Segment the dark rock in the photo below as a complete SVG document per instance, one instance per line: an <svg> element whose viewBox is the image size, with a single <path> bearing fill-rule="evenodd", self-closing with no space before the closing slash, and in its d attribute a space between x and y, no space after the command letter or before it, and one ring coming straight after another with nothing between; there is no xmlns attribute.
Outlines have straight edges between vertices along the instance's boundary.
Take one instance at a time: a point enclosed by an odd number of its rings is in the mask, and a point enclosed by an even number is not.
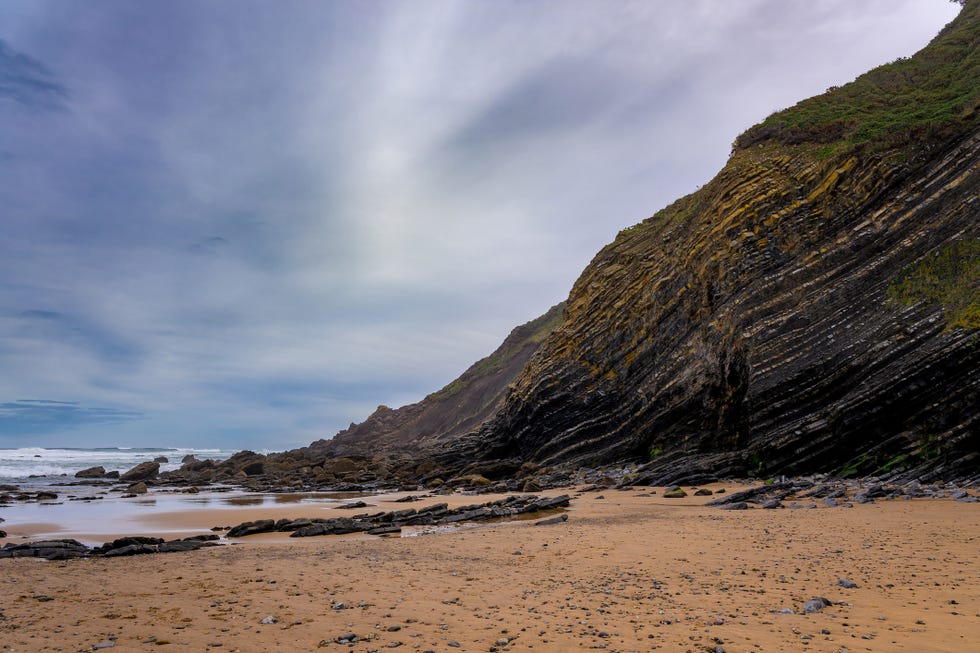
<svg viewBox="0 0 980 653"><path fill-rule="evenodd" d="M697 490L694 494L694 496L712 496L713 492L711 490L704 488L702 488Z"/></svg>
<svg viewBox="0 0 980 653"><path fill-rule="evenodd" d="M158 552L158 546L147 544L134 544L112 549L102 554L106 557L119 557L143 554L150 554Z"/></svg>
<svg viewBox="0 0 980 653"><path fill-rule="evenodd" d="M158 456L153 459L153 462L161 463L164 464L169 463L169 459L165 456Z"/></svg>
<svg viewBox="0 0 980 653"><path fill-rule="evenodd" d="M813 613L821 611L824 608L832 604L828 599L821 597L815 597L806 602L803 607L803 613Z"/></svg>
<svg viewBox="0 0 980 653"><path fill-rule="evenodd" d="M766 509L777 509L783 507L782 503L777 499L768 499L763 501L760 505L761 508Z"/></svg>
<svg viewBox="0 0 980 653"><path fill-rule="evenodd" d="M102 466L96 466L81 470L75 473L75 478L101 478L105 476L106 472L105 468Z"/></svg>
<svg viewBox="0 0 980 653"><path fill-rule="evenodd" d="M851 589L856 588L859 586L851 580L844 578L839 578L837 581L837 585L844 588Z"/></svg>
<svg viewBox="0 0 980 653"><path fill-rule="evenodd" d="M73 539L63 539L59 540L43 540L20 544L7 543L0 551L0 558L11 557L38 557L50 560L64 560L87 556L91 551L88 547Z"/></svg>
<svg viewBox="0 0 980 653"><path fill-rule="evenodd" d="M263 461L256 461L246 465L242 467L241 471L245 473L248 476L255 476L262 475L265 470L265 465Z"/></svg>
<svg viewBox="0 0 980 653"><path fill-rule="evenodd" d="M130 482L143 481L155 479L159 473L160 463L149 461L137 465L120 476L120 480Z"/></svg>
<svg viewBox="0 0 980 653"><path fill-rule="evenodd" d="M422 500L423 496L413 495L407 495L395 500L396 503L405 503L418 501Z"/></svg>
<svg viewBox="0 0 980 653"><path fill-rule="evenodd" d="M368 504L363 501L354 501L336 506L337 509L342 509L346 510L353 509L357 509L361 508L368 507Z"/></svg>
<svg viewBox="0 0 980 653"><path fill-rule="evenodd" d="M140 481L131 485L127 488L127 492L136 495L146 494L149 491L145 482Z"/></svg>
<svg viewBox="0 0 980 653"><path fill-rule="evenodd" d="M535 522L534 526L539 526L554 525L562 523L568 520L568 514L562 514L555 517L545 519Z"/></svg>
<svg viewBox="0 0 980 653"><path fill-rule="evenodd" d="M719 506L720 509L725 510L745 510L749 509L748 503L743 501L738 502L729 503Z"/></svg>
<svg viewBox="0 0 980 653"><path fill-rule="evenodd" d="M35 498L38 502L39 501L53 500L58 498L58 494L54 492L46 491L40 491L36 493Z"/></svg>
<svg viewBox="0 0 980 653"><path fill-rule="evenodd" d="M226 535L228 537L241 537L275 530L275 521L271 519L263 519L265 520L248 521L231 528Z"/></svg>

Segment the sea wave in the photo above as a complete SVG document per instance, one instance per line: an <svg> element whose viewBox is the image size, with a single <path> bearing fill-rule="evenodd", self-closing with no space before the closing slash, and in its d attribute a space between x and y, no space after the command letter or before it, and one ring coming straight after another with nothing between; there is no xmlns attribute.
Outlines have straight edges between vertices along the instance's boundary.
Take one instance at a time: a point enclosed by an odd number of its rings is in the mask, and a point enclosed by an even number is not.
<svg viewBox="0 0 980 653"><path fill-rule="evenodd" d="M38 476L73 476L75 472L91 467L102 466L108 471L124 472L138 464L162 456L167 458L169 462L161 464L161 471L170 471L179 468L183 457L190 455L200 458L226 459L236 451L216 448L156 447L49 448L37 447L23 447L14 449L0 449L0 479L12 480Z"/></svg>

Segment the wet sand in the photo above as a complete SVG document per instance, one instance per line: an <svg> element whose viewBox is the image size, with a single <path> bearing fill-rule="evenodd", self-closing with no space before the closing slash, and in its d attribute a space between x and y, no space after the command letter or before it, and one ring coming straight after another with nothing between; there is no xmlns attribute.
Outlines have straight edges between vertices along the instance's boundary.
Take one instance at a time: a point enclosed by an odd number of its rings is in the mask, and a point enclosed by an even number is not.
<svg viewBox="0 0 980 653"><path fill-rule="evenodd" d="M355 536L290 539L276 535L245 538L243 544L176 554L50 562L28 559L0 560L0 651L76 651L111 642L113 651L184 650L247 651L378 650L453 651L714 651L717 645L727 651L971 651L980 637L980 507L948 500L881 501L848 509L722 511L700 505L706 498L668 499L638 489L584 494L574 499L567 523L536 527L532 521L493 524L416 537L386 538ZM311 506L284 504L271 515L266 507L234 511L233 522L220 510L146 514L146 530L226 524L264 516L299 517ZM833 603L817 614L800 614L804 602L820 595ZM453 496L427 500L477 504L495 497ZM372 496L378 511L407 507ZM839 587L838 577L855 581L856 589ZM360 638L351 645L336 641L350 633Z"/></svg>

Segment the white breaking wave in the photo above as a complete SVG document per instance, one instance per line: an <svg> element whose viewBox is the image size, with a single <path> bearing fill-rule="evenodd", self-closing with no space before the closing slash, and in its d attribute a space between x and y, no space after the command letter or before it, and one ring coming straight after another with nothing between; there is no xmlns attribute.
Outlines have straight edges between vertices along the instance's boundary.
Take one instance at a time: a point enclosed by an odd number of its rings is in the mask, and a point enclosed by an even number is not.
<svg viewBox="0 0 980 653"><path fill-rule="evenodd" d="M140 463L162 456L167 458L169 462L161 464L161 471L170 471L180 468L182 458L190 454L200 459L209 458L223 461L236 451L213 448L55 448L26 447L15 449L0 449L0 479L13 480L37 476L46 477L66 475L73 476L76 472L90 467L101 466L108 471L125 472Z"/></svg>

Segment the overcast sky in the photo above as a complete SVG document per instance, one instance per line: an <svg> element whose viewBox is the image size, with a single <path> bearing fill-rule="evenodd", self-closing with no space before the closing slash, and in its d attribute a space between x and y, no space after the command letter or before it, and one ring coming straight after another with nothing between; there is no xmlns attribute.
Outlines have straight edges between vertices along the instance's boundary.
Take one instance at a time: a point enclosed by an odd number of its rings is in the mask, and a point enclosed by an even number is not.
<svg viewBox="0 0 980 653"><path fill-rule="evenodd" d="M2 0L0 15L0 447L206 445L277 450L306 444L365 418L379 403L395 406L419 400L495 349L510 330L564 299L583 266L618 232L706 182L723 166L735 136L770 113L924 46L959 8L945 0L665 0L576 2L568 0L163 2Z"/></svg>

